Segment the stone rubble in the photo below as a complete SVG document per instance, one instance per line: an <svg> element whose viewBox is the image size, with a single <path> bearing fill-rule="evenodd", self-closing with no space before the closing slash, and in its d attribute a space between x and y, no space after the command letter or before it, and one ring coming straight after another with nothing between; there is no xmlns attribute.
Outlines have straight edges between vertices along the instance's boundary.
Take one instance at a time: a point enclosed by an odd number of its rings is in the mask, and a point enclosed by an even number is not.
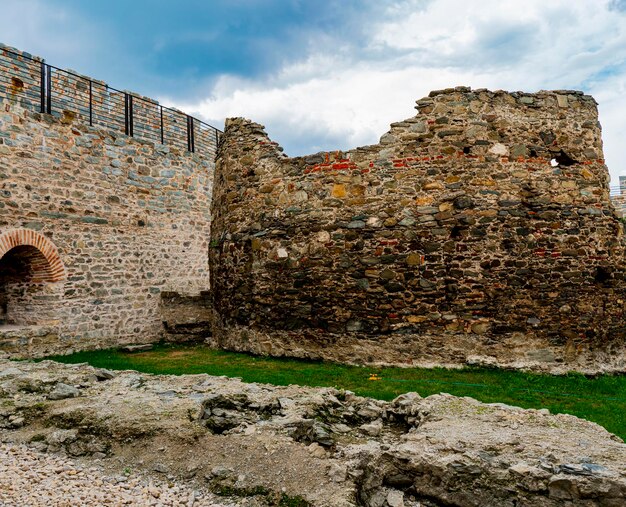
<svg viewBox="0 0 626 507"><path fill-rule="evenodd" d="M213 495L183 486L155 482L154 480L124 475L113 477L105 474L96 466L86 466L79 464L74 460L56 455L37 452L22 445L0 444L0 505L4 507L42 507L46 506L83 507L132 505L136 506L207 507L233 507L237 504L222 501Z"/></svg>
<svg viewBox="0 0 626 507"><path fill-rule="evenodd" d="M35 363L0 360L0 440L8 444L3 453L5 463L16 449L27 457L36 450L86 462L85 475L96 462L108 477L121 477L125 470L141 471L164 496L163 482L179 486L183 500L190 491L207 489L247 505L290 505L330 507L464 506L547 507L582 505L589 507L618 507L626 501L626 444L596 424L567 415L552 415L546 410L526 410L501 404L484 404L475 400L442 394L422 398L416 393L406 393L389 402L359 397L350 392L330 388L278 387L207 375L158 376L129 371L113 372L84 365L65 365L49 361ZM60 384L75 387L79 395L62 399L50 399ZM147 483L136 484L143 495ZM25 496L36 488L24 486Z"/></svg>

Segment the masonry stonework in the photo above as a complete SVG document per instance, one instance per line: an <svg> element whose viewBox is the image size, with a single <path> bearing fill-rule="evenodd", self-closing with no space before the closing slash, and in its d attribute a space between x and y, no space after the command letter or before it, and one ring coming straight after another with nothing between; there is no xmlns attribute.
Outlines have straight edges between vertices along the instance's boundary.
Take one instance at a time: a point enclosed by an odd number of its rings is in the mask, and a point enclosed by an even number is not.
<svg viewBox="0 0 626 507"><path fill-rule="evenodd" d="M622 226L609 199L608 172L603 159L601 132L594 98L575 91L540 92L536 94L497 92L461 87L435 92L417 102L418 115L391 126L378 145L288 159L258 124L242 119L228 119L216 165L210 252L215 317L212 342L221 347L258 353L368 363L419 364L455 364L475 362L554 369L593 371L626 369L624 240Z"/></svg>
<svg viewBox="0 0 626 507"><path fill-rule="evenodd" d="M214 152L192 154L184 148L130 137L110 129L89 125L83 117L70 111L52 115L35 112L26 95L13 96L8 92L0 95L0 323L0 353L22 357L106 347L121 344L159 341L164 335L164 321L175 316L163 316L173 293L186 302L205 298L200 294L210 286L207 251ZM194 319L206 319L202 304L193 314ZM30 84L24 76L22 88Z"/></svg>
<svg viewBox="0 0 626 507"><path fill-rule="evenodd" d="M623 227L611 203L595 100L579 92L564 90L531 94L457 88L434 92L417 102L418 115L391 126L378 145L289 159L256 122L230 119L218 151L213 199L210 205L218 131L135 93L114 90L101 82L48 66L24 53L0 45L0 107L0 354L23 357L158 340L165 335L184 342L206 336L212 318L211 344L228 349L348 362L428 365L478 363L557 370L626 371L624 311L626 306ZM208 149L194 154L195 142Z"/></svg>

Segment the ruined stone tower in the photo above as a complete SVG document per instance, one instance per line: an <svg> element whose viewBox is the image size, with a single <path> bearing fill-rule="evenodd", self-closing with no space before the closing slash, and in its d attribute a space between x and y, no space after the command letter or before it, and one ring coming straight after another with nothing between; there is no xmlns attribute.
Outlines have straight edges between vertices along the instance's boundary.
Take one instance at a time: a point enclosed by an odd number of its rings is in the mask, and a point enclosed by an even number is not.
<svg viewBox="0 0 626 507"><path fill-rule="evenodd" d="M418 115L392 125L378 145L288 159L258 124L242 119L228 119L217 159L213 198L210 255L215 316L213 339L220 347L264 353L357 362L408 364L446 364L479 361L510 365L564 365L576 369L624 368L624 246L622 228L609 199L608 172L603 159L601 133L595 100L577 91L554 91L532 94L457 88L434 92L417 102Z"/></svg>

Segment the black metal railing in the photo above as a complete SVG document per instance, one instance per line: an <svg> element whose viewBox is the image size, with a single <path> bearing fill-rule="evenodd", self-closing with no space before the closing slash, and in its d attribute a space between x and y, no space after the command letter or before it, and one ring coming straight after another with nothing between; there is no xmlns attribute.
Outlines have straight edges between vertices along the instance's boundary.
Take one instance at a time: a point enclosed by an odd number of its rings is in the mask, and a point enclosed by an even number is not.
<svg viewBox="0 0 626 507"><path fill-rule="evenodd" d="M14 102L27 109L59 117L77 118L94 126L101 126L124 133L129 136L208 155L215 156L221 130L175 109L166 107L151 99L129 92L115 89L100 81L53 66L42 60L6 47L0 47L0 99Z"/></svg>

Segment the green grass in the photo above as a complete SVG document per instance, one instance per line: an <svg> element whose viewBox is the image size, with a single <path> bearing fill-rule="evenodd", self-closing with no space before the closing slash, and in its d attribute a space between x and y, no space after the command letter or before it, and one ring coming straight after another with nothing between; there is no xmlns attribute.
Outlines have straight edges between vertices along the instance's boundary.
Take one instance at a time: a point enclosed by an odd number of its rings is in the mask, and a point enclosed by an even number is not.
<svg viewBox="0 0 626 507"><path fill-rule="evenodd" d="M330 386L350 390L360 395L389 400L405 392L414 391L423 396L443 392L461 396L469 396L484 402L498 402L529 408L547 408L553 413L568 413L597 423L626 440L626 375L604 375L591 378L576 373L560 376L543 375L516 371L471 367L461 369L387 368L362 367L320 362L255 356L211 349L201 346L176 346L160 345L150 352L124 353L113 349L78 353L68 356L56 356L47 358L66 363L86 362L94 366L111 369L131 369L147 373L180 375L198 373L241 378L244 382L258 382L282 385ZM381 381L367 380L372 372L381 376Z"/></svg>

